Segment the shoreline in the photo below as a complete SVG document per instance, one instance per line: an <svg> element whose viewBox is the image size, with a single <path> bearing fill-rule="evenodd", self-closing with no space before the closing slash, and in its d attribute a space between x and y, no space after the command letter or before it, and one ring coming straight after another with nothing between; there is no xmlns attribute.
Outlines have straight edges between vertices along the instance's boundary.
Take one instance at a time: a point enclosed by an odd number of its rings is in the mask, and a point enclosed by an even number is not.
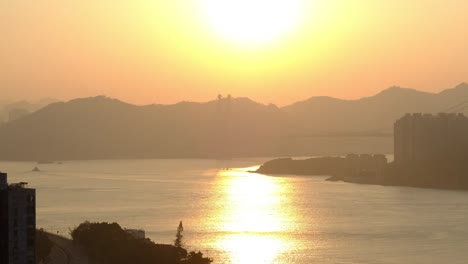
<svg viewBox="0 0 468 264"><path fill-rule="evenodd" d="M290 158L276 159L268 161L260 166L258 170L252 172L267 175L285 175L308 176L312 177L321 176L327 177L325 181L373 185L399 187L408 187L424 189L445 190L464 191L468 190L468 172L468 166L459 161L446 160L435 162L418 162L397 164L393 162L378 166L371 166L367 165L366 169L358 171L353 171L349 158L337 157L321 157L302 160L297 160Z"/></svg>

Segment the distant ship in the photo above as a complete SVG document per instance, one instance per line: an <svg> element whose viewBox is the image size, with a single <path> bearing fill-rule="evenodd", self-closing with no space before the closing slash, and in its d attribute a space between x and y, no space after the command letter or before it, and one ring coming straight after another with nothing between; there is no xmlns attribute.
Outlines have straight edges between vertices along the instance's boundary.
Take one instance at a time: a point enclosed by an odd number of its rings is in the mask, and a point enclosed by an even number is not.
<svg viewBox="0 0 468 264"><path fill-rule="evenodd" d="M37 164L53 164L54 162L55 161L47 160L39 160L38 159Z"/></svg>

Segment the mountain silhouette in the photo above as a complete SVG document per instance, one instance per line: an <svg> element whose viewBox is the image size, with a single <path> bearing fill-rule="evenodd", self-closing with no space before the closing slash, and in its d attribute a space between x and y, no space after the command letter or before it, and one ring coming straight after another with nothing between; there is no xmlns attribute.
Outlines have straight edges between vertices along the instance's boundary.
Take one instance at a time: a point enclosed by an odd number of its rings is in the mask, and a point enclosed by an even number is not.
<svg viewBox="0 0 468 264"><path fill-rule="evenodd" d="M285 107L281 109L288 113L290 119L296 119L294 123L300 123L300 119L306 117L311 122L304 122L303 130L306 131L338 132L360 132L364 131L391 132L393 128L393 122L406 113L422 112L427 113L434 113L443 112L460 103L468 100L468 84L463 83L454 88L443 91L439 93L431 93L423 92L412 89L397 87L391 87L373 96L363 98L356 100L343 100L326 97L314 97L308 100ZM468 109L462 109L462 112L468 112ZM316 126L321 123L321 127Z"/></svg>
<svg viewBox="0 0 468 264"><path fill-rule="evenodd" d="M100 97L78 99L67 102L54 103L30 115L4 125L0 129L0 144L2 148L0 159L13 160L57 160L123 158L176 158L245 156L257 149L257 154L266 155L268 151L261 148L268 148L273 141L272 137L281 123L276 120L279 108L265 106L244 98L219 100L206 103L194 103L184 102L173 105L159 105L137 106L105 97Z"/></svg>
<svg viewBox="0 0 468 264"><path fill-rule="evenodd" d="M437 93L428 93L406 88L392 87L373 96L354 100L344 100L328 97L316 97L281 108L274 105L264 105L245 98L222 98L205 103L183 102L172 105L155 105L137 106L103 96L53 103L28 115L0 126L0 160L62 160L95 159L160 158L221 158L263 156L289 156L343 154L350 152L392 153L393 147L391 134L394 121L406 113L413 112L435 113L445 111L468 112L468 84L463 83L454 88Z"/></svg>
<svg viewBox="0 0 468 264"><path fill-rule="evenodd" d="M44 99L43 99L36 102L20 101L12 102L5 100L0 100L0 124L6 122L8 122L11 117L10 114L15 111L19 112L30 113L35 111L54 102L57 102L57 100L48 98Z"/></svg>

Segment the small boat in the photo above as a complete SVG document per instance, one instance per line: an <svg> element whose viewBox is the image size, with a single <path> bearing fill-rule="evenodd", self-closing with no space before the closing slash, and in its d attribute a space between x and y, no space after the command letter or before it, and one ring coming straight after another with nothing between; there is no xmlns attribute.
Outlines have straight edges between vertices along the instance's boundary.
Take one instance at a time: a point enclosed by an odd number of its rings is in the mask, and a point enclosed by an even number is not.
<svg viewBox="0 0 468 264"><path fill-rule="evenodd" d="M31 170L34 172L38 172L41 170L36 166Z"/></svg>
<svg viewBox="0 0 468 264"><path fill-rule="evenodd" d="M38 159L37 164L52 164L55 162L52 160L39 160Z"/></svg>

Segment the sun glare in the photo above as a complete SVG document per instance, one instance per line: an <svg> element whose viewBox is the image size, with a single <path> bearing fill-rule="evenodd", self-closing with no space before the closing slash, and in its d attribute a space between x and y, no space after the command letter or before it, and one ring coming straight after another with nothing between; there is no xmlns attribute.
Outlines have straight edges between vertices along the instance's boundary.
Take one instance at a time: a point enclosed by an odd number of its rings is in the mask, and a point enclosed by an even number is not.
<svg viewBox="0 0 468 264"><path fill-rule="evenodd" d="M202 0L201 8L204 19L215 32L226 40L238 45L249 46L263 45L274 41L293 31L295 27L299 24L301 13L301 0Z"/></svg>
<svg viewBox="0 0 468 264"><path fill-rule="evenodd" d="M229 253L232 264L243 264L274 263L280 255L294 247L294 243L290 239L277 235L291 228L293 215L284 205L288 200L283 194L290 188L279 179L247 172L258 169L258 165L254 167L219 171L220 188L223 194L221 199L224 206L216 213L220 215L214 218L217 219L218 231L222 236L214 242L215 246Z"/></svg>

